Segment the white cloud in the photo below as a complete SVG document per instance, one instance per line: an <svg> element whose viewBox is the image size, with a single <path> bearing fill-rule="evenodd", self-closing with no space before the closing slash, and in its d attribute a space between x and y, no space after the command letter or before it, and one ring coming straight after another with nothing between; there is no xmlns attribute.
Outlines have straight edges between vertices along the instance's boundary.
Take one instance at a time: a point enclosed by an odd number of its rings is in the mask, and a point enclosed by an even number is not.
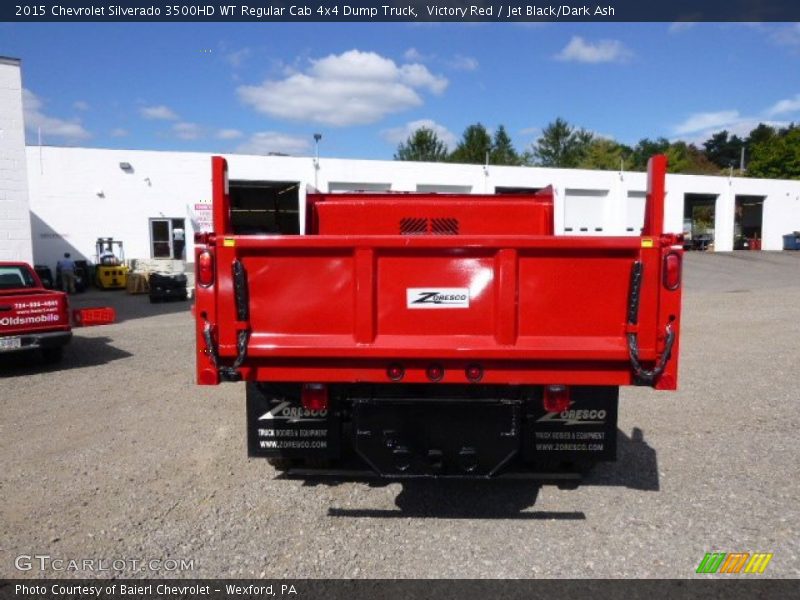
<svg viewBox="0 0 800 600"><path fill-rule="evenodd" d="M770 37L772 41L780 45L794 47L800 47L800 23L794 23L792 24L775 26L777 27L775 29L771 30Z"/></svg>
<svg viewBox="0 0 800 600"><path fill-rule="evenodd" d="M568 44L554 57L558 60L597 64L598 63L625 62L633 56L632 52L627 48L619 40L600 40L595 43L588 42L579 36L573 36Z"/></svg>
<svg viewBox="0 0 800 600"><path fill-rule="evenodd" d="M223 54L224 59L234 68L240 68L247 59L251 56L252 52L250 48L244 48L234 51L228 51Z"/></svg>
<svg viewBox="0 0 800 600"><path fill-rule="evenodd" d="M77 101L73 103L73 108L80 111L85 111L89 110L90 106L87 102L80 100Z"/></svg>
<svg viewBox="0 0 800 600"><path fill-rule="evenodd" d="M699 23L691 21L677 21L679 22L674 22L669 25L668 30L668 34L678 34L693 28Z"/></svg>
<svg viewBox="0 0 800 600"><path fill-rule="evenodd" d="M237 147L235 151L239 153L264 155L272 153L299 154L306 152L310 147L310 143L305 137L293 136L270 131L253 134L248 140Z"/></svg>
<svg viewBox="0 0 800 600"><path fill-rule="evenodd" d="M424 62L431 58L423 54L413 47L411 47L405 51L404 56L405 60L413 62Z"/></svg>
<svg viewBox="0 0 800 600"><path fill-rule="evenodd" d="M783 99L777 102L765 112L770 116L785 114L795 113L800 111L800 94L796 94L793 98Z"/></svg>
<svg viewBox="0 0 800 600"><path fill-rule="evenodd" d="M454 148L457 144L458 139L456 135L443 126L430 119L422 119L409 122L402 126L381 130L381 136L388 142L395 144L405 143L411 135L420 128L427 128L433 130L439 139L445 143L450 148Z"/></svg>
<svg viewBox="0 0 800 600"><path fill-rule="evenodd" d="M177 138L184 140L195 140L200 138L203 134L201 127L195 123L185 122L180 122L173 125L172 131Z"/></svg>
<svg viewBox="0 0 800 600"><path fill-rule="evenodd" d="M467 71L473 71L479 68L479 63L476 58L459 54L456 54L449 58L440 57L435 54L424 54L412 47L405 51L404 56L405 60L415 63L435 63L449 69Z"/></svg>
<svg viewBox="0 0 800 600"><path fill-rule="evenodd" d="M740 115L738 111L734 110L722 110L724 111L695 113L690 115L687 119L674 127L674 133L678 135L687 134L710 129L721 128L734 123L740 119Z"/></svg>
<svg viewBox="0 0 800 600"><path fill-rule="evenodd" d="M221 129L217 131L216 136L219 139L227 140L240 138L244 135L242 132L236 129Z"/></svg>
<svg viewBox="0 0 800 600"><path fill-rule="evenodd" d="M268 80L257 86L240 86L236 91L243 102L261 112L277 118L318 123L335 126L343 126L374 123L389 114L422 105L421 91L440 95L448 85L447 79L433 74L423 65L416 63L398 65L392 60L371 52L351 50L339 55L330 55L324 58L311 61L311 66L304 72L293 72L281 80Z"/></svg>
<svg viewBox="0 0 800 600"><path fill-rule="evenodd" d="M66 141L75 141L91 137L90 133L85 129L78 119L66 120L48 116L42 112L44 102L28 89L23 89L23 106L25 126L30 134L35 135L40 131L44 137L53 137L60 138Z"/></svg>
<svg viewBox="0 0 800 600"><path fill-rule="evenodd" d="M115 128L109 133L113 137L124 137L128 135L129 135L129 131L123 128Z"/></svg>
<svg viewBox="0 0 800 600"><path fill-rule="evenodd" d="M460 55L456 55L446 63L455 70L472 71L478 69L479 65L478 60L472 57Z"/></svg>
<svg viewBox="0 0 800 600"><path fill-rule="evenodd" d="M785 100L777 103L770 109L763 112L763 116L742 115L736 110L725 110L713 112L694 113L681 123L673 127L673 141L681 140L699 145L706 141L714 134L724 130L731 134L743 138L747 137L752 130L762 123L775 128L787 127L789 122L769 118L771 111Z"/></svg>
<svg viewBox="0 0 800 600"><path fill-rule="evenodd" d="M150 120L176 120L180 117L171 109L164 105L158 105L156 106L142 107L139 112L143 118Z"/></svg>

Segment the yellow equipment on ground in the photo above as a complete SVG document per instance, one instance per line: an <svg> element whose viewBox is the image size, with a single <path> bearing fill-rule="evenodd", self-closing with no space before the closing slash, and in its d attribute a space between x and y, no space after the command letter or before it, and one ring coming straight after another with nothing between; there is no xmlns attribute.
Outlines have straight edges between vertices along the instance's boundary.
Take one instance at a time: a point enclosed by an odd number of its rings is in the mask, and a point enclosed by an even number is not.
<svg viewBox="0 0 800 600"><path fill-rule="evenodd" d="M124 263L123 242L109 238L98 238L96 243L97 257L95 271L95 285L101 289L125 289L127 284L128 268ZM118 251L115 253L115 246Z"/></svg>

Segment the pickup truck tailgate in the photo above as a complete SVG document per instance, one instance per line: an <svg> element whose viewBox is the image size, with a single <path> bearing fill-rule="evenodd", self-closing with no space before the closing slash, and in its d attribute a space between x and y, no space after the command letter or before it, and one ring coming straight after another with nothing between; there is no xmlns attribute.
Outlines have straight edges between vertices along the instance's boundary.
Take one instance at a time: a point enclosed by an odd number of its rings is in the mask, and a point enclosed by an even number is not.
<svg viewBox="0 0 800 600"><path fill-rule="evenodd" d="M580 368L616 373L612 380L629 379L628 319L632 269L637 262L645 266L638 302L638 348L641 361L657 359L657 341L670 317L658 310L662 249L651 240L645 249L641 238L512 237L503 235L495 238L370 236L229 236L216 248L220 282L215 315L220 356L237 356L240 330L248 330L247 358L252 360L297 358L410 360L519 361L522 370L551 365L573 380ZM239 319L232 266L238 262L242 270L248 311L246 323Z"/></svg>
<svg viewBox="0 0 800 600"><path fill-rule="evenodd" d="M0 297L0 336L4 336L58 329L68 329L70 325L66 305L66 295L46 290L26 290L19 292L4 292Z"/></svg>

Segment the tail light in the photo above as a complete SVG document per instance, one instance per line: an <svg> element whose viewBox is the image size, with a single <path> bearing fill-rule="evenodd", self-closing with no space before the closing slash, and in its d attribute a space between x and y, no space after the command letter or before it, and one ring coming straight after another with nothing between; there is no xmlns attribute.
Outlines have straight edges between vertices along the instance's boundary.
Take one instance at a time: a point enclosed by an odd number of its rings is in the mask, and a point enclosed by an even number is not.
<svg viewBox="0 0 800 600"><path fill-rule="evenodd" d="M468 365L465 370L465 374L467 379L472 382L477 382L481 380L483 376L483 368L479 365Z"/></svg>
<svg viewBox="0 0 800 600"><path fill-rule="evenodd" d="M543 403L544 409L548 412L555 412L559 413L568 409L571 403L571 396L569 387L564 385L549 385L544 388Z"/></svg>
<svg viewBox="0 0 800 600"><path fill-rule="evenodd" d="M426 372L428 379L434 382L438 382L443 378L444 374L444 368L440 365L434 364L427 367Z"/></svg>
<svg viewBox="0 0 800 600"><path fill-rule="evenodd" d="M200 285L206 288L214 283L214 273L213 256L209 250L205 250L199 254L197 261L197 279Z"/></svg>
<svg viewBox="0 0 800 600"><path fill-rule="evenodd" d="M320 412L328 410L328 387L324 384L308 383L302 385L301 396L301 402L304 409L314 412Z"/></svg>
<svg viewBox="0 0 800 600"><path fill-rule="evenodd" d="M664 257L663 274L663 283L666 288L671 291L677 290L679 288L681 281L681 268L682 262L681 255L676 252L670 252Z"/></svg>
<svg viewBox="0 0 800 600"><path fill-rule="evenodd" d="M387 375L389 379L393 381L397 381L401 380L404 376L404 369L402 365L394 363L390 365L387 369Z"/></svg>

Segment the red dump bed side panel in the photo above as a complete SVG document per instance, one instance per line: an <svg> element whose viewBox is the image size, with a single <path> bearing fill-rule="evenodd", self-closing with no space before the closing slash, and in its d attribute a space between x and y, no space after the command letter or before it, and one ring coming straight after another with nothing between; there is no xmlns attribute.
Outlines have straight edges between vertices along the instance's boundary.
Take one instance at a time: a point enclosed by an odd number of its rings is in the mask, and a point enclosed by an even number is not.
<svg viewBox="0 0 800 600"><path fill-rule="evenodd" d="M552 189L548 189L536 195L474 195L424 194L311 194L308 201L309 209L314 213L312 229L307 232L325 235L553 235L553 206Z"/></svg>

